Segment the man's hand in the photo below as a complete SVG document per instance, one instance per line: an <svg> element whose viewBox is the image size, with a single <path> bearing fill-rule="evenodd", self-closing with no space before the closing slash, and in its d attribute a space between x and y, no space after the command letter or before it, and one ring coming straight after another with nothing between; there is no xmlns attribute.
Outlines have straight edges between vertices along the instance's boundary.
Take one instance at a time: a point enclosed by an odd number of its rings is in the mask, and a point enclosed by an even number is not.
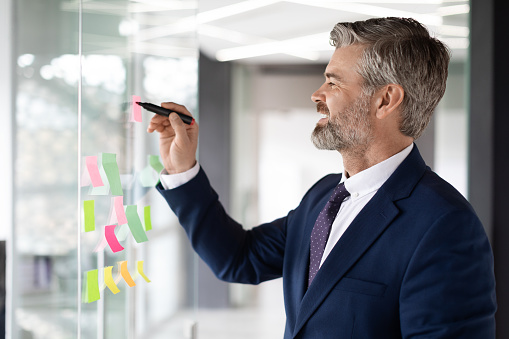
<svg viewBox="0 0 509 339"><path fill-rule="evenodd" d="M193 167L196 163L196 155L198 140L198 134L199 128L196 122L191 125L186 125L177 114L172 113L168 118L157 114L153 116L147 129L148 133L152 133L156 131L160 133L160 152L164 167L169 174L174 174L187 171ZM169 102L160 104L163 107L173 111L192 116L190 112L184 106Z"/></svg>

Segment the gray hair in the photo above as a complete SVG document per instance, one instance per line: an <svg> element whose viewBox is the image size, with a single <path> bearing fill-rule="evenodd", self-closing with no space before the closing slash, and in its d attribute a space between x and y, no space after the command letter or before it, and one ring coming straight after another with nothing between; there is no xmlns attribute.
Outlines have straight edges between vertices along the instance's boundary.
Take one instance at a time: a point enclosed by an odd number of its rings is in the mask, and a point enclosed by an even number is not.
<svg viewBox="0 0 509 339"><path fill-rule="evenodd" d="M437 39L431 37L427 29L414 19L400 18L376 18L363 21L338 23L330 33L331 44L337 48L356 44L365 45L357 70L364 80L363 88L366 93L372 94L378 89L390 83L401 85L405 92L401 114L400 130L403 134L417 139L422 133L428 124L437 105L445 92L450 56L449 49Z"/></svg>

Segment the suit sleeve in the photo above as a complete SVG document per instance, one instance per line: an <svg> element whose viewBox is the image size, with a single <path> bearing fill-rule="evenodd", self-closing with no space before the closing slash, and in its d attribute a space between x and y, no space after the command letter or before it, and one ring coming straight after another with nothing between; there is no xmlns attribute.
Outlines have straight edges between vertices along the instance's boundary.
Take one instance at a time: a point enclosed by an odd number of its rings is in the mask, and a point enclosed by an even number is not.
<svg viewBox="0 0 509 339"><path fill-rule="evenodd" d="M496 310L495 285L492 251L480 222L472 212L461 211L450 213L438 219L423 237L412 258L403 279L400 296L400 313L403 338L441 338L446 339L460 338L464 339L495 338L494 314Z"/></svg>
<svg viewBox="0 0 509 339"><path fill-rule="evenodd" d="M196 177L187 183L174 189L165 190L160 184L156 187L174 211L187 234L193 248L208 265L219 279L231 282L257 284L263 281L281 277L282 271L287 217L247 230L228 216L218 199L218 195L212 188L203 170L201 169Z"/></svg>

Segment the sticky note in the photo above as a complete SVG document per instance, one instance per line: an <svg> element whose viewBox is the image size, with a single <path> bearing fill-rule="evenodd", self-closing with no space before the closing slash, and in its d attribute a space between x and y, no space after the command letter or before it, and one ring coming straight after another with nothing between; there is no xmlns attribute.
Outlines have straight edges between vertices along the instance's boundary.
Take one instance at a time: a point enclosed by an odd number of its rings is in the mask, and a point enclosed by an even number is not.
<svg viewBox="0 0 509 339"><path fill-rule="evenodd" d="M99 187L104 186L99 170L97 162L97 156L87 156L86 159L86 164L90 179L93 187Z"/></svg>
<svg viewBox="0 0 509 339"><path fill-rule="evenodd" d="M158 179L156 174L157 174L152 167L147 165L139 174L139 178L140 182L143 187L154 187L157 183Z"/></svg>
<svg viewBox="0 0 509 339"><path fill-rule="evenodd" d="M118 196L113 198L114 202L114 206L116 214L117 221L119 225L126 224L128 223L125 213L123 203L123 196Z"/></svg>
<svg viewBox="0 0 509 339"><path fill-rule="evenodd" d="M124 279L130 288L136 285L129 272L127 266L127 261L122 261L120 264L120 268L121 274Z"/></svg>
<svg viewBox="0 0 509 339"><path fill-rule="evenodd" d="M109 195L110 189L110 187L107 176L102 165L103 164L99 165L98 163L99 171L103 184L103 186L96 187L92 186L90 188L89 195ZM99 157L98 160L99 162Z"/></svg>
<svg viewBox="0 0 509 339"><path fill-rule="evenodd" d="M85 232L95 231L95 201L93 200L87 200L83 202L84 204L84 220L85 220L84 224Z"/></svg>
<svg viewBox="0 0 509 339"><path fill-rule="evenodd" d="M160 173L163 169L164 167L160 161L158 155L149 155L149 163L152 168L158 173Z"/></svg>
<svg viewBox="0 0 509 339"><path fill-rule="evenodd" d="M94 252L99 252L105 249L105 248L108 244L106 239L104 235L104 234L101 233L101 237L99 241L95 247L93 251Z"/></svg>
<svg viewBox="0 0 509 339"><path fill-rule="evenodd" d="M114 253L121 251L124 249L119 242L114 232L116 225L108 225L106 226L105 227L105 237L107 242L111 249Z"/></svg>
<svg viewBox="0 0 509 339"><path fill-rule="evenodd" d="M100 295L98 279L98 271L99 270L96 269L85 272L85 290L83 296L83 302L88 303L96 301L100 299Z"/></svg>
<svg viewBox="0 0 509 339"><path fill-rule="evenodd" d="M137 212L137 205L128 205L126 209L126 216L128 221L128 225L131 232L133 236L137 243L148 241L148 239L144 230L140 219Z"/></svg>
<svg viewBox="0 0 509 339"><path fill-rule="evenodd" d="M126 239L129 232L129 228L127 224L123 224L125 225L118 225L120 226L116 228L116 236L119 241L123 241Z"/></svg>
<svg viewBox="0 0 509 339"><path fill-rule="evenodd" d="M131 119L129 120L136 122L142 122L142 117L141 106L135 103L141 101L141 97L140 96L132 95L132 103L131 108L132 106Z"/></svg>
<svg viewBox="0 0 509 339"><path fill-rule="evenodd" d="M151 281L149 279L145 274L143 270L143 265L144 261L137 261L137 270L139 274L143 277L146 282L150 283Z"/></svg>
<svg viewBox="0 0 509 339"><path fill-rule="evenodd" d="M111 194L117 196L123 195L122 187L120 177L119 170L116 159L116 154L110 153L102 153L102 167L105 172L110 186Z"/></svg>
<svg viewBox="0 0 509 339"><path fill-rule="evenodd" d="M80 185L81 187L85 187L91 185L91 180L88 171L88 169L86 169L86 166L82 169L80 181Z"/></svg>
<svg viewBox="0 0 509 339"><path fill-rule="evenodd" d="M113 294L116 294L120 291L115 282L112 275L112 270L113 266L109 266L104 268L104 281L106 285L110 290Z"/></svg>
<svg viewBox="0 0 509 339"><path fill-rule="evenodd" d="M144 217L145 231L149 231L152 230L151 217L151 210L150 206L145 206L144 209Z"/></svg>

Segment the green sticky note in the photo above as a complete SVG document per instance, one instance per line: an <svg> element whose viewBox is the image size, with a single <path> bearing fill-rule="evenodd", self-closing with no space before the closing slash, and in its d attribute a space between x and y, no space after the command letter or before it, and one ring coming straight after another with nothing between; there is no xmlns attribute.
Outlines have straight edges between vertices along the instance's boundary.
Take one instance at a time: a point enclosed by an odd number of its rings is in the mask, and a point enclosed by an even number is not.
<svg viewBox="0 0 509 339"><path fill-rule="evenodd" d="M155 172L154 169L149 166L147 166L140 172L139 177L140 182L143 187L153 187L157 184L157 180L158 180Z"/></svg>
<svg viewBox="0 0 509 339"><path fill-rule="evenodd" d="M85 219L84 226L85 232L95 231L95 201L93 200L87 200L85 201L84 202L84 221Z"/></svg>
<svg viewBox="0 0 509 339"><path fill-rule="evenodd" d="M102 166L106 174L109 184L111 190L111 194L118 196L123 195L123 192L120 178L119 169L116 160L116 154L110 153L102 153Z"/></svg>
<svg viewBox="0 0 509 339"><path fill-rule="evenodd" d="M137 212L137 205L128 205L126 209L126 216L128 221L128 225L131 232L137 243L148 241L148 239L142 225L141 221Z"/></svg>
<svg viewBox="0 0 509 339"><path fill-rule="evenodd" d="M144 217L145 227L145 231L148 231L152 229L151 218L151 213L150 206L145 206L144 209Z"/></svg>
<svg viewBox="0 0 509 339"><path fill-rule="evenodd" d="M100 295L98 277L98 269L96 269L85 272L85 292L83 296L84 303L88 303L96 301L100 299Z"/></svg>
<svg viewBox="0 0 509 339"><path fill-rule="evenodd" d="M152 168L158 173L159 173L163 170L164 166L162 164L159 160L159 156L157 155L149 155L149 163Z"/></svg>
<svg viewBox="0 0 509 339"><path fill-rule="evenodd" d="M128 225L124 224L122 225L120 225L115 229L116 233L115 233L118 240L121 241L125 241L129 232L129 228Z"/></svg>

